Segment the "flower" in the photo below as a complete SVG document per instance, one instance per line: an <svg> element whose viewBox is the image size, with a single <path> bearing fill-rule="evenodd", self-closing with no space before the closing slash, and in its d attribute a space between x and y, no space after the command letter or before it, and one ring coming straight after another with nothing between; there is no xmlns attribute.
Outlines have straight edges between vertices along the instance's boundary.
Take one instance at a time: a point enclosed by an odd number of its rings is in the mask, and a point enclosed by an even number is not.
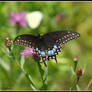
<svg viewBox="0 0 92 92"><path fill-rule="evenodd" d="M55 18L57 22L61 20L64 16L64 14L62 13L58 13L60 14L57 14Z"/></svg>
<svg viewBox="0 0 92 92"><path fill-rule="evenodd" d="M26 56L26 58L31 54L32 54L32 58L37 61L41 60L40 59L40 57L34 52L32 48L28 48L26 49L22 52L20 54L24 56Z"/></svg>
<svg viewBox="0 0 92 92"><path fill-rule="evenodd" d="M43 14L39 11L33 11L35 12L27 13L26 16L26 20L29 26L33 29L37 28L40 24L41 21L43 17Z"/></svg>
<svg viewBox="0 0 92 92"><path fill-rule="evenodd" d="M74 62L77 62L78 60L78 56L74 56Z"/></svg>
<svg viewBox="0 0 92 92"><path fill-rule="evenodd" d="M79 80L82 75L82 69L80 68L78 68L76 72L77 78L77 84Z"/></svg>
<svg viewBox="0 0 92 92"><path fill-rule="evenodd" d="M15 12L17 13L10 12L9 19L10 22L12 26L16 25L20 26L25 27L27 26L25 18L26 12Z"/></svg>
<svg viewBox="0 0 92 92"><path fill-rule="evenodd" d="M77 76L82 76L82 70L83 69L79 68L78 69L76 72Z"/></svg>
<svg viewBox="0 0 92 92"><path fill-rule="evenodd" d="M34 53L33 49L31 48L26 48L23 52L19 53L22 55L28 57L29 55Z"/></svg>

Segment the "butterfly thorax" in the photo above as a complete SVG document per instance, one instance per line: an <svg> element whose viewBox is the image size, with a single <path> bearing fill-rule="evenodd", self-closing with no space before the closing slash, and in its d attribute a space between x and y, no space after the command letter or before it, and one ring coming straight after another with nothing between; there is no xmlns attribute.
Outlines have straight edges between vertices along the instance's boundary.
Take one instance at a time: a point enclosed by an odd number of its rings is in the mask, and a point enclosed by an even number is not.
<svg viewBox="0 0 92 92"><path fill-rule="evenodd" d="M46 50L46 46L48 49L48 45L45 40L47 40L42 36L38 35L37 40L38 44L38 48L40 48L42 50Z"/></svg>
<svg viewBox="0 0 92 92"><path fill-rule="evenodd" d="M43 37L39 34L37 38L39 39L37 40L44 40L44 37Z"/></svg>

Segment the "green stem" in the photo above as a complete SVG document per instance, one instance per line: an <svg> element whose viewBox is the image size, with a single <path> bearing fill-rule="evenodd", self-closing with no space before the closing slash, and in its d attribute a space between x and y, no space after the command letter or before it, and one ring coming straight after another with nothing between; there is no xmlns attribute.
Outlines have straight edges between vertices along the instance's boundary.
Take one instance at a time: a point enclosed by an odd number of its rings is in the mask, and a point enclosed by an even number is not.
<svg viewBox="0 0 92 92"><path fill-rule="evenodd" d="M77 60L75 63L74 61L74 71L76 71L77 64Z"/></svg>
<svg viewBox="0 0 92 92"><path fill-rule="evenodd" d="M88 89L92 83L92 79L91 79L88 84L85 90L89 90Z"/></svg>
<svg viewBox="0 0 92 92"><path fill-rule="evenodd" d="M70 90L72 90L74 86L74 75L72 75L71 80L71 85Z"/></svg>
<svg viewBox="0 0 92 92"><path fill-rule="evenodd" d="M81 76L77 76L77 80L74 80L73 84L70 89L70 90L74 90L72 89L78 84L80 77Z"/></svg>
<svg viewBox="0 0 92 92"><path fill-rule="evenodd" d="M11 46L9 46L7 47L9 52L11 52Z"/></svg>
<svg viewBox="0 0 92 92"><path fill-rule="evenodd" d="M20 28L19 24L16 24L16 32L17 36L20 30Z"/></svg>
<svg viewBox="0 0 92 92"><path fill-rule="evenodd" d="M43 85L41 89L47 90L47 81L48 71L48 67L45 67L45 72L41 67L40 62L38 62L39 71L40 73Z"/></svg>
<svg viewBox="0 0 92 92"><path fill-rule="evenodd" d="M13 58L13 62L15 60L17 64L22 71L24 73L30 84L32 89L36 91L37 89L35 85L32 80L31 76L30 76L25 72L23 68L21 68L19 63L17 61L13 53L11 53L11 54Z"/></svg>

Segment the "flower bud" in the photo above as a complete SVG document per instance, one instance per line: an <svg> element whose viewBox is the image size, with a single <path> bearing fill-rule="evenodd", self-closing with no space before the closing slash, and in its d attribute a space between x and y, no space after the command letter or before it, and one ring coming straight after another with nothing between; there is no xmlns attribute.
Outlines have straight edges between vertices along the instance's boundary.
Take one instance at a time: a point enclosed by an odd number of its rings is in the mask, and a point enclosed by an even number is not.
<svg viewBox="0 0 92 92"><path fill-rule="evenodd" d="M82 76L82 69L80 67L76 72L77 76Z"/></svg>
<svg viewBox="0 0 92 92"><path fill-rule="evenodd" d="M79 61L78 60L78 56L75 56L74 59L75 62Z"/></svg>
<svg viewBox="0 0 92 92"><path fill-rule="evenodd" d="M76 69L78 62L78 56L75 56L74 59L74 71L76 71Z"/></svg>
<svg viewBox="0 0 92 92"><path fill-rule="evenodd" d="M9 50L10 52L11 50L11 43L12 45L11 40L9 37L6 37L5 40L5 45Z"/></svg>
<svg viewBox="0 0 92 92"><path fill-rule="evenodd" d="M64 14L62 13L60 13L55 16L57 17L55 17L57 22L59 22L64 16Z"/></svg>
<svg viewBox="0 0 92 92"><path fill-rule="evenodd" d="M11 41L9 37L6 37L5 40L5 46L10 47L11 47Z"/></svg>

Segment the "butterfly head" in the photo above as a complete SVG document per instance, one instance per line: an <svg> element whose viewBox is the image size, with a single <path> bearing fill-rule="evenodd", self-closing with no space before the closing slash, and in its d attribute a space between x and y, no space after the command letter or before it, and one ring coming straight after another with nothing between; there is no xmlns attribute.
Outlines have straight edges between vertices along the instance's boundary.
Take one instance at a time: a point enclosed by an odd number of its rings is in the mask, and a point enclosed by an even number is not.
<svg viewBox="0 0 92 92"><path fill-rule="evenodd" d="M42 41L44 39L42 35L41 37L40 33L37 38L38 38L38 40Z"/></svg>

